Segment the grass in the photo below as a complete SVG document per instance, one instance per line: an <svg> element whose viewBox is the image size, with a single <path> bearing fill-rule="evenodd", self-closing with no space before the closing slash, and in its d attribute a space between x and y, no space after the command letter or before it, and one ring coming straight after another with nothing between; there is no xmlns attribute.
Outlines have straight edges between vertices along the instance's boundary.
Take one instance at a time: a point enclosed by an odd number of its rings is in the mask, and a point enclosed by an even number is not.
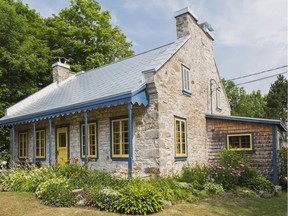
<svg viewBox="0 0 288 216"><path fill-rule="evenodd" d="M172 207L167 207L161 212L155 215L160 216L171 216L169 215L189 216L193 215L198 216L227 215L252 216L256 215L267 216L271 215L276 216L287 216L287 193L282 193L282 195L270 199L266 199L255 197L239 197L227 194L226 195L216 196L201 200L191 204L189 203L183 203L175 205ZM94 208L59 208L42 205L38 199L32 193L0 192L0 211L1 215L12 216L40 216L44 215L55 216L88 216L92 215L107 216L117 215L116 214L103 212L99 211Z"/></svg>

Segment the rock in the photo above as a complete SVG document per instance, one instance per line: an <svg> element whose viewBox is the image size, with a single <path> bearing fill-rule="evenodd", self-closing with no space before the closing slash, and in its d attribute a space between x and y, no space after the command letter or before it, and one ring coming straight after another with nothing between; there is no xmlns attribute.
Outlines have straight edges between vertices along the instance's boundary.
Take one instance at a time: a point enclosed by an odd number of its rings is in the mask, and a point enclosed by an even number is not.
<svg viewBox="0 0 288 216"><path fill-rule="evenodd" d="M265 192L262 190L261 190L257 193L261 196L264 195Z"/></svg>
<svg viewBox="0 0 288 216"><path fill-rule="evenodd" d="M166 201L165 199L164 204L166 206L172 207L170 206L172 206L172 202L170 201Z"/></svg>
<svg viewBox="0 0 288 216"><path fill-rule="evenodd" d="M77 201L75 205L79 207L81 207L85 206L86 202L86 200L84 199Z"/></svg>
<svg viewBox="0 0 288 216"><path fill-rule="evenodd" d="M275 185L275 194L277 195L281 195L282 193L282 187L279 185Z"/></svg>

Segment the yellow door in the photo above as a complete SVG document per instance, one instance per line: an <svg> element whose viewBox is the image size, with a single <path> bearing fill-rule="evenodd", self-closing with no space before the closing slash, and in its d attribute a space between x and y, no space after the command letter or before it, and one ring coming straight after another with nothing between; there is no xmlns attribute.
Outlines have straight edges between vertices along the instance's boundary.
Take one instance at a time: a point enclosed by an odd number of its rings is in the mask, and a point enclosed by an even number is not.
<svg viewBox="0 0 288 216"><path fill-rule="evenodd" d="M64 128L57 128L57 163L60 165L62 165L68 162L68 128L66 127L62 127Z"/></svg>

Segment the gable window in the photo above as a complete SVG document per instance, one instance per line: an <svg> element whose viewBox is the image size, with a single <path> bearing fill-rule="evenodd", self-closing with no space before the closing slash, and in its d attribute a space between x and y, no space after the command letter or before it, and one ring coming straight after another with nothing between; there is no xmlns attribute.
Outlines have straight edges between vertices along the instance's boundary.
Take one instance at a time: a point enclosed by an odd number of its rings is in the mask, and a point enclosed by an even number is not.
<svg viewBox="0 0 288 216"><path fill-rule="evenodd" d="M174 130L175 136L174 134L175 140L175 154L176 158L180 158L187 157L187 142L186 125L186 121L185 119L177 118L175 116L174 123Z"/></svg>
<svg viewBox="0 0 288 216"><path fill-rule="evenodd" d="M21 159L28 158L28 133L26 132L19 132L18 137L18 142L19 146L18 148L19 154L19 158Z"/></svg>
<svg viewBox="0 0 288 216"><path fill-rule="evenodd" d="M97 127L96 123L89 123L88 126L88 157L91 158L97 158ZM85 124L82 124L81 127L82 140L81 141L81 158L85 158Z"/></svg>
<svg viewBox="0 0 288 216"><path fill-rule="evenodd" d="M118 119L112 120L112 135L111 139L112 143L112 157L117 158L128 158L129 152L129 136L128 123L128 119L126 118L124 119Z"/></svg>
<svg viewBox="0 0 288 216"><path fill-rule="evenodd" d="M221 105L221 92L218 88L216 91L216 103L217 109L221 109L222 108Z"/></svg>
<svg viewBox="0 0 288 216"><path fill-rule="evenodd" d="M46 135L45 130L37 130L36 133L36 158L45 158L46 156Z"/></svg>
<svg viewBox="0 0 288 216"><path fill-rule="evenodd" d="M187 67L186 68L183 64L181 68L182 72L182 83L183 93L189 93L187 94L191 95L190 82L190 71Z"/></svg>
<svg viewBox="0 0 288 216"><path fill-rule="evenodd" d="M246 151L253 150L253 141L254 143L253 137L253 133L231 133L233 134L228 134L226 135L227 149L230 150L237 150L242 151L242 150Z"/></svg>

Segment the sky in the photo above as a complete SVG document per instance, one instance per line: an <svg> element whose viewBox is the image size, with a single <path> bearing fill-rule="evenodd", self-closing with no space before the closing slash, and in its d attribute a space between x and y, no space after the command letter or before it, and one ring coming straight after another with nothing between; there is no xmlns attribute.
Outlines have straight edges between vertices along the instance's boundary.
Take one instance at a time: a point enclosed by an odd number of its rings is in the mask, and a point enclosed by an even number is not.
<svg viewBox="0 0 288 216"><path fill-rule="evenodd" d="M110 10L112 18L111 23L120 27L123 33L127 36L127 40L133 42L132 50L137 54L166 44L176 40L176 25L174 15L176 11L188 6L199 19L198 24L206 21L215 29L212 33L215 38L213 45L214 57L216 61L218 69L222 78L231 79L283 66L287 66L288 57L287 50L287 44L288 40L287 35L288 22L287 17L287 0L212 0L133 0L98 0L103 10ZM43 17L49 17L53 14L58 14L60 10L70 6L70 0L21 0L25 3L32 9L35 9ZM267 94L271 85L277 78L275 76L271 78L238 86L244 87L247 93L254 91L261 90L262 94ZM286 79L288 67L233 81L237 84L285 72Z"/></svg>

